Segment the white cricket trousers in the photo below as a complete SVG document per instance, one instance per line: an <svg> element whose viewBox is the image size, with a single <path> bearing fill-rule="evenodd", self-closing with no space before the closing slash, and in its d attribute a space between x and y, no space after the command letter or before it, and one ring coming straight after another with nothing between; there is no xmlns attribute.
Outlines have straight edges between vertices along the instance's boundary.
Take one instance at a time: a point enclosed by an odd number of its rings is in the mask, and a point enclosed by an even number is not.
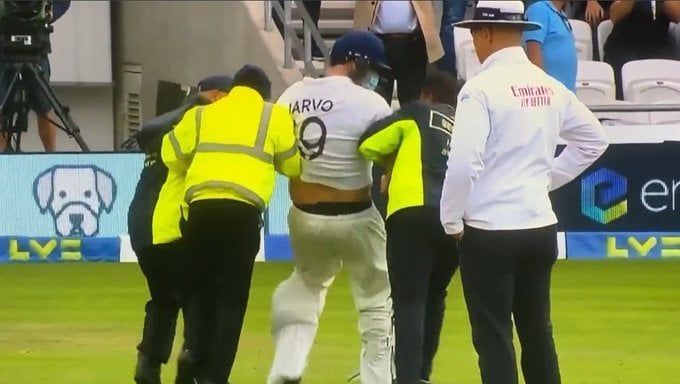
<svg viewBox="0 0 680 384"><path fill-rule="evenodd" d="M289 380L301 378L316 334L328 289L344 264L347 269L356 309L359 313L359 329L362 346L360 368L361 384L392 384L392 308L386 258L386 237L383 220L374 206L360 213L337 216L325 216L306 213L293 206L288 217L295 268L291 276L277 287L273 296L272 330L275 346L275 355L267 384L279 384Z"/></svg>

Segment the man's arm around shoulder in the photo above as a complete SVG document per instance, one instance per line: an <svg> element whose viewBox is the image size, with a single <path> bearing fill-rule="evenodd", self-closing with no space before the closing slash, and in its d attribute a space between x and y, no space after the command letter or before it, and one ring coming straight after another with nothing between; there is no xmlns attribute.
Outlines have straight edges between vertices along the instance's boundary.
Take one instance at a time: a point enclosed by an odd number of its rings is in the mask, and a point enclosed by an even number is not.
<svg viewBox="0 0 680 384"><path fill-rule="evenodd" d="M189 110L171 131L163 137L161 152L162 159L168 168L180 173L186 172L190 165L196 144L196 136L197 126L200 122L203 107L196 107Z"/></svg>
<svg viewBox="0 0 680 384"><path fill-rule="evenodd" d="M274 165L276 170L280 173L291 178L299 176L301 171L301 157L297 145L297 140L295 134L294 122L288 111L287 107L280 104L273 105L272 118L269 125L273 133L272 137L274 150Z"/></svg>
<svg viewBox="0 0 680 384"><path fill-rule="evenodd" d="M403 136L403 126L406 122L406 118L399 110L371 124L358 141L360 153L369 160L382 164L385 162L385 159L398 150Z"/></svg>

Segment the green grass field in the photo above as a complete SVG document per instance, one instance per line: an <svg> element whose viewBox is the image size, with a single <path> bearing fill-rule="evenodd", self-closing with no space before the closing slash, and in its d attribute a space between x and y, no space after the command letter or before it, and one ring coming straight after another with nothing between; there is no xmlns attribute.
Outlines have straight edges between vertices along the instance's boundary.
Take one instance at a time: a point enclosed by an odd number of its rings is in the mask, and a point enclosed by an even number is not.
<svg viewBox="0 0 680 384"><path fill-rule="evenodd" d="M56 265L0 265L0 384L113 384L130 383L136 356L135 348L142 324L143 306L147 296L143 278L136 265L106 264L60 264ZM650 262L611 261L607 262L561 262L554 275L553 314L557 343L564 382L570 384L623 384L680 383L680 261ZM356 332L356 315L348 292L346 277L342 276L331 290L327 307L305 379L311 384L342 383L357 369L359 347ZM288 264L262 264L257 266L245 328L232 380L234 384L264 383L272 354L272 344L269 335L269 302L273 288L291 271ZM457 276L452 285L441 349L437 359L436 384L479 383L479 378L459 281ZM164 382L172 383L174 360L164 371Z"/></svg>

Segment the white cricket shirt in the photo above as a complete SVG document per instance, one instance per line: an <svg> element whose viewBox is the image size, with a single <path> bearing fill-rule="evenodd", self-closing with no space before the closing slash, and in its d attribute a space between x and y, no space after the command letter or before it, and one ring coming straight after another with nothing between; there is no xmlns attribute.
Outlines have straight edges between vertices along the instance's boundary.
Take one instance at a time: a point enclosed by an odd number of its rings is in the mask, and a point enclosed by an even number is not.
<svg viewBox="0 0 680 384"><path fill-rule="evenodd" d="M410 0L390 1L381 0L378 5L374 24L371 29L374 33L381 34L408 33L415 31L418 27L418 19L412 4Z"/></svg>
<svg viewBox="0 0 680 384"><path fill-rule="evenodd" d="M299 148L303 157L301 176L302 181L320 184L340 190L353 190L363 188L372 184L371 165L358 151L358 140L372 123L391 114L392 110L385 100L376 93L353 83L350 78L343 76L332 76L318 79L305 78L289 87L276 102L288 106L295 122Z"/></svg>
<svg viewBox="0 0 680 384"><path fill-rule="evenodd" d="M512 230L538 228L557 223L548 194L572 180L593 163L605 150L608 144L601 123L572 92L529 61L522 47L513 47L496 52L483 63L481 72L466 83L459 95L446 177L441 202L441 220L447 234L460 234L465 224L482 230ZM558 137L563 138L568 144L559 157L555 158Z"/></svg>

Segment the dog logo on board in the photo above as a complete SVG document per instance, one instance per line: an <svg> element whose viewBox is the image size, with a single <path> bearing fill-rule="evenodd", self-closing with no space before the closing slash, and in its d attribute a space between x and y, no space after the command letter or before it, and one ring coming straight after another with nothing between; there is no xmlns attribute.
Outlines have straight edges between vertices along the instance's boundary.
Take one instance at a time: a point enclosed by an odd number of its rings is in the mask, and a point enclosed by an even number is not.
<svg viewBox="0 0 680 384"><path fill-rule="evenodd" d="M95 166L90 165L84 166L60 165L48 169L38 175L34 182L33 189L34 198L42 214L48 214L54 219L55 231L58 236L80 236L87 237L96 236L99 231L99 220L103 212L110 213L116 197L117 189L115 181L109 173Z"/></svg>

